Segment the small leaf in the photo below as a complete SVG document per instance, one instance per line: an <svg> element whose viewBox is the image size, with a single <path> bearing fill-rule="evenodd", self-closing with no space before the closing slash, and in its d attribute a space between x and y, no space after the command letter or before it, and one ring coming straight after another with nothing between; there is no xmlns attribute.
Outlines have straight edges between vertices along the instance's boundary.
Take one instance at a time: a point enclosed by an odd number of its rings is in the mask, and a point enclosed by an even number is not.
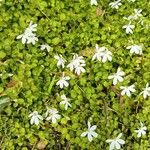
<svg viewBox="0 0 150 150"><path fill-rule="evenodd" d="M0 112L4 107L5 106L10 102L10 98L5 96L1 97L0 98Z"/></svg>

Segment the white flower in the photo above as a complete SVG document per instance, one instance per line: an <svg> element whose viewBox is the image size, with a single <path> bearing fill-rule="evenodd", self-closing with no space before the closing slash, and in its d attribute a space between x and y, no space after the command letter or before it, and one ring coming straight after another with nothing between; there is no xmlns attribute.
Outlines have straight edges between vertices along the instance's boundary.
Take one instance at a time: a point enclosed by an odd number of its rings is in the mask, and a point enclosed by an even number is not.
<svg viewBox="0 0 150 150"><path fill-rule="evenodd" d="M91 5L97 5L97 0L91 0Z"/></svg>
<svg viewBox="0 0 150 150"><path fill-rule="evenodd" d="M89 141L91 142L93 139L94 136L95 138L99 135L93 130L96 130L97 126L95 125L91 126L90 122L88 120L88 130L87 131L82 133L81 136L84 137L87 135Z"/></svg>
<svg viewBox="0 0 150 150"><path fill-rule="evenodd" d="M35 111L28 116L31 117L30 124L31 122L31 126L33 124L38 125L41 119L42 121L43 119L44 118L40 115L39 115L37 111Z"/></svg>
<svg viewBox="0 0 150 150"><path fill-rule="evenodd" d="M121 139L120 139L122 135L122 133L121 133L118 135L119 136L114 139L109 139L105 141L108 143L110 143L110 146L109 150L119 149L118 150L121 148L121 145L125 144L125 141Z"/></svg>
<svg viewBox="0 0 150 150"><path fill-rule="evenodd" d="M61 99L64 100L59 103L65 105L65 110L67 110L69 105L69 107L73 107L72 106L69 102L69 99L63 94L62 96L61 94Z"/></svg>
<svg viewBox="0 0 150 150"><path fill-rule="evenodd" d="M131 23L128 24L123 26L123 27L121 28L126 29L126 33L128 34L132 34L133 33L132 29L136 27L135 26L130 24Z"/></svg>
<svg viewBox="0 0 150 150"><path fill-rule="evenodd" d="M142 15L141 12L142 14L142 9L134 9L134 18L135 20L142 16Z"/></svg>
<svg viewBox="0 0 150 150"><path fill-rule="evenodd" d="M124 76L126 74L122 71L121 70L119 67L117 70L117 73L114 74L109 76L108 79L113 79L113 84L116 85L118 81L121 82L124 80L122 76Z"/></svg>
<svg viewBox="0 0 150 150"><path fill-rule="evenodd" d="M126 94L129 98L131 96L131 92L135 92L136 90L135 89L135 85L130 85L132 86L121 86L120 89L122 90L121 95L125 95Z"/></svg>
<svg viewBox="0 0 150 150"><path fill-rule="evenodd" d="M121 6L122 5L121 2L121 0L118 0L110 3L109 4L111 7L112 8L118 9L120 5Z"/></svg>
<svg viewBox="0 0 150 150"><path fill-rule="evenodd" d="M81 72L85 72L85 68L84 70L83 66L86 66L85 61L82 56L78 56L78 54L74 54L73 59L71 62L71 63L68 64L67 67L70 68L71 71L75 70L75 74L76 72L79 76Z"/></svg>
<svg viewBox="0 0 150 150"><path fill-rule="evenodd" d="M143 15L140 13L142 13L142 9L134 9L134 14L129 16L129 17L126 18L125 16L124 19L129 20L136 20Z"/></svg>
<svg viewBox="0 0 150 150"><path fill-rule="evenodd" d="M32 22L30 22L29 27L25 29L24 33L18 36L17 35L17 39L22 39L22 42L23 44L28 43L26 44L32 43L34 45L37 40L38 42L38 38L37 38L35 33L32 32L35 32L37 29L36 30L37 24L32 24Z"/></svg>
<svg viewBox="0 0 150 150"><path fill-rule="evenodd" d="M70 84L66 81L71 79L69 78L71 77L67 76L65 78L64 73L62 77L61 76L58 82L57 81L56 85L60 86L61 90L63 87L68 87L69 85Z"/></svg>
<svg viewBox="0 0 150 150"><path fill-rule="evenodd" d="M129 16L130 17L124 17L124 19L129 20L136 20L143 15L140 13L142 13L142 9L134 9L134 14ZM143 23L143 19L142 21L141 25Z"/></svg>
<svg viewBox="0 0 150 150"><path fill-rule="evenodd" d="M50 48L51 48L48 44L45 44L41 45L41 50L45 50L45 49L49 52L50 52Z"/></svg>
<svg viewBox="0 0 150 150"><path fill-rule="evenodd" d="M143 91L139 94L141 95L142 93L145 100L149 95L150 97L150 90L149 83L147 83L145 88L143 88Z"/></svg>
<svg viewBox="0 0 150 150"><path fill-rule="evenodd" d="M129 21L133 19L133 15L131 15L127 17L123 17L123 19L128 20L129 20Z"/></svg>
<svg viewBox="0 0 150 150"><path fill-rule="evenodd" d="M128 46L127 49L130 49L130 53L133 54L133 53L141 55L142 53L142 47L138 45L130 45L132 46Z"/></svg>
<svg viewBox="0 0 150 150"><path fill-rule="evenodd" d="M51 123L56 123L58 119L62 118L61 117L58 113L58 111L54 108L52 109L48 109L46 112L46 116L47 118L45 119L49 121L50 120L53 122Z"/></svg>
<svg viewBox="0 0 150 150"><path fill-rule="evenodd" d="M138 138L141 137L141 136L146 134L147 127L142 124L144 123L140 122L141 126L141 128L137 130L134 131L138 134L137 135Z"/></svg>
<svg viewBox="0 0 150 150"><path fill-rule="evenodd" d="M95 48L96 52L93 57L92 60L98 59L98 60L103 62L104 64L107 60L110 61L112 60L112 53L105 47L98 47L97 43L96 46L96 50Z"/></svg>
<svg viewBox="0 0 150 150"><path fill-rule="evenodd" d="M66 60L61 56L63 55L55 55L54 57L57 61L57 66L62 66L63 69L65 66L65 64Z"/></svg>

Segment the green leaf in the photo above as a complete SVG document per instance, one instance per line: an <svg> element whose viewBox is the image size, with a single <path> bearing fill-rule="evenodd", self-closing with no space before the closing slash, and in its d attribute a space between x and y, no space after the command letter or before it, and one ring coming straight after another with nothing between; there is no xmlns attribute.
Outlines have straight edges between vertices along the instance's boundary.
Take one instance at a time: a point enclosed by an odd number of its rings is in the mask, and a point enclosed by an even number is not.
<svg viewBox="0 0 150 150"><path fill-rule="evenodd" d="M3 59L6 55L6 53L1 51L0 52L0 59Z"/></svg>
<svg viewBox="0 0 150 150"><path fill-rule="evenodd" d="M0 97L0 112L4 107L5 106L10 102L10 98L6 96L2 96L4 97Z"/></svg>

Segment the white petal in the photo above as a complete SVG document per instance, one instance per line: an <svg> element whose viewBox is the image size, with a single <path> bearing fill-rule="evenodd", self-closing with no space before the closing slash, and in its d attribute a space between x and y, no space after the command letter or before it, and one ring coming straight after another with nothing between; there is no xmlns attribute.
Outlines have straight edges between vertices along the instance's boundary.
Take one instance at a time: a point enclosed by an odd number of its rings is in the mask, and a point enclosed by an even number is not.
<svg viewBox="0 0 150 150"><path fill-rule="evenodd" d="M114 77L114 75L110 75L109 77L108 75L108 79L113 79Z"/></svg>
<svg viewBox="0 0 150 150"><path fill-rule="evenodd" d="M96 130L97 126L95 125L94 125L89 129L92 130Z"/></svg>
<svg viewBox="0 0 150 150"><path fill-rule="evenodd" d="M89 133L88 134L88 140L91 142L93 139L92 135Z"/></svg>
<svg viewBox="0 0 150 150"><path fill-rule="evenodd" d="M15 39L21 39L23 36L23 34L22 34L16 37L18 38Z"/></svg>
<svg viewBox="0 0 150 150"><path fill-rule="evenodd" d="M131 95L130 91L128 90L127 89L126 93L129 98Z"/></svg>
<svg viewBox="0 0 150 150"><path fill-rule="evenodd" d="M105 56L103 56L102 62L105 63L107 61L107 57Z"/></svg>
<svg viewBox="0 0 150 150"><path fill-rule="evenodd" d="M119 143L117 142L115 143L116 149L120 149L121 147Z"/></svg>
<svg viewBox="0 0 150 150"><path fill-rule="evenodd" d="M91 131L90 134L94 137L96 138L98 135L96 132Z"/></svg>
<svg viewBox="0 0 150 150"><path fill-rule="evenodd" d="M120 133L117 137L117 139L120 139L122 137L122 133Z"/></svg>
<svg viewBox="0 0 150 150"><path fill-rule="evenodd" d="M125 90L122 90L121 95L125 95Z"/></svg>
<svg viewBox="0 0 150 150"><path fill-rule="evenodd" d="M69 85L69 83L65 81L64 84L67 88Z"/></svg>
<svg viewBox="0 0 150 150"><path fill-rule="evenodd" d="M52 123L56 123L56 118L54 117L52 117Z"/></svg>
<svg viewBox="0 0 150 150"><path fill-rule="evenodd" d="M106 143L110 143L114 141L113 139L108 139L107 138Z"/></svg>
<svg viewBox="0 0 150 150"><path fill-rule="evenodd" d="M110 150L114 150L115 146L115 142L113 141L110 145Z"/></svg>
<svg viewBox="0 0 150 150"><path fill-rule="evenodd" d="M116 78L120 81L118 82L122 82L123 80L124 79L120 76L119 76Z"/></svg>
<svg viewBox="0 0 150 150"><path fill-rule="evenodd" d="M37 126L39 123L39 119L36 117L35 116L34 122Z"/></svg>
<svg viewBox="0 0 150 150"><path fill-rule="evenodd" d="M137 137L141 137L141 132L138 132L138 133Z"/></svg>
<svg viewBox="0 0 150 150"><path fill-rule="evenodd" d="M33 116L30 121L31 125L34 123L35 117Z"/></svg>
<svg viewBox="0 0 150 150"><path fill-rule="evenodd" d="M89 132L84 132L80 135L83 137L85 137L88 133Z"/></svg>
<svg viewBox="0 0 150 150"><path fill-rule="evenodd" d="M125 141L121 139L116 140L119 142L117 143L124 144L125 144Z"/></svg>
<svg viewBox="0 0 150 150"><path fill-rule="evenodd" d="M91 126L90 122L88 120L88 130L90 130Z"/></svg>
<svg viewBox="0 0 150 150"><path fill-rule="evenodd" d="M41 120L43 120L43 117L41 115L37 115L37 117Z"/></svg>
<svg viewBox="0 0 150 150"><path fill-rule="evenodd" d="M117 78L114 78L113 81L113 85L116 85L117 83Z"/></svg>

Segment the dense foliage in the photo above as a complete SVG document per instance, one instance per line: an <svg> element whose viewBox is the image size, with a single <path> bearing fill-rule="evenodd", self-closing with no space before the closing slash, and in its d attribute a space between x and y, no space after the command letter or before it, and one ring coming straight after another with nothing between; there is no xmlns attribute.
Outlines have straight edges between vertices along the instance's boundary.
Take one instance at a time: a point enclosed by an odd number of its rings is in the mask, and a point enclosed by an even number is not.
<svg viewBox="0 0 150 150"><path fill-rule="evenodd" d="M105 140L116 138L119 133L123 133L122 139L126 142L121 148L127 150L146 150L150 149L150 97L143 98L142 91L150 81L150 38L149 34L150 28L150 4L148 0L136 0L134 3L127 0L122 0L122 4L118 9L114 9L109 6L110 0L97 0L98 6L91 5L89 0L31 0L2 0L0 8L0 106L0 149L13 150L41 149L68 150L82 149L97 150L109 149L109 145ZM57 66L57 61L54 56L60 54L67 60L67 64L72 60L74 52L84 57L86 66L84 66L85 72L78 75L71 71L67 67L63 68ZM57 123L53 123L44 119L39 125L31 125L29 114L36 111L44 117L48 108L56 108L61 116ZM34 44L24 44L16 37L24 32L31 21L37 24L37 33L38 41ZM107 47L112 52L112 61L103 62L96 60L92 60L96 44ZM142 16L138 19L131 22L135 27L132 34L126 34L124 27L129 21L123 18L134 13L134 9L142 9ZM97 126L95 132L99 135L90 143L86 137L81 137L81 134L87 130L87 124L88 120L93 125ZM116 72L119 67L125 72L124 81L113 85L112 80L108 79L108 76ZM70 77L69 86L62 89L56 85L57 82L62 75L63 71L65 75ZM129 97L121 94L120 86L128 86L134 84L136 91ZM127 47L134 44L141 45L143 50L142 55L135 54L131 54ZM140 121L147 127L146 134L138 139L135 130L140 127ZM62 104L60 106L61 97L64 93L69 99L72 106L65 110ZM46 42L51 48L49 52L45 50L41 50L40 46Z"/></svg>

